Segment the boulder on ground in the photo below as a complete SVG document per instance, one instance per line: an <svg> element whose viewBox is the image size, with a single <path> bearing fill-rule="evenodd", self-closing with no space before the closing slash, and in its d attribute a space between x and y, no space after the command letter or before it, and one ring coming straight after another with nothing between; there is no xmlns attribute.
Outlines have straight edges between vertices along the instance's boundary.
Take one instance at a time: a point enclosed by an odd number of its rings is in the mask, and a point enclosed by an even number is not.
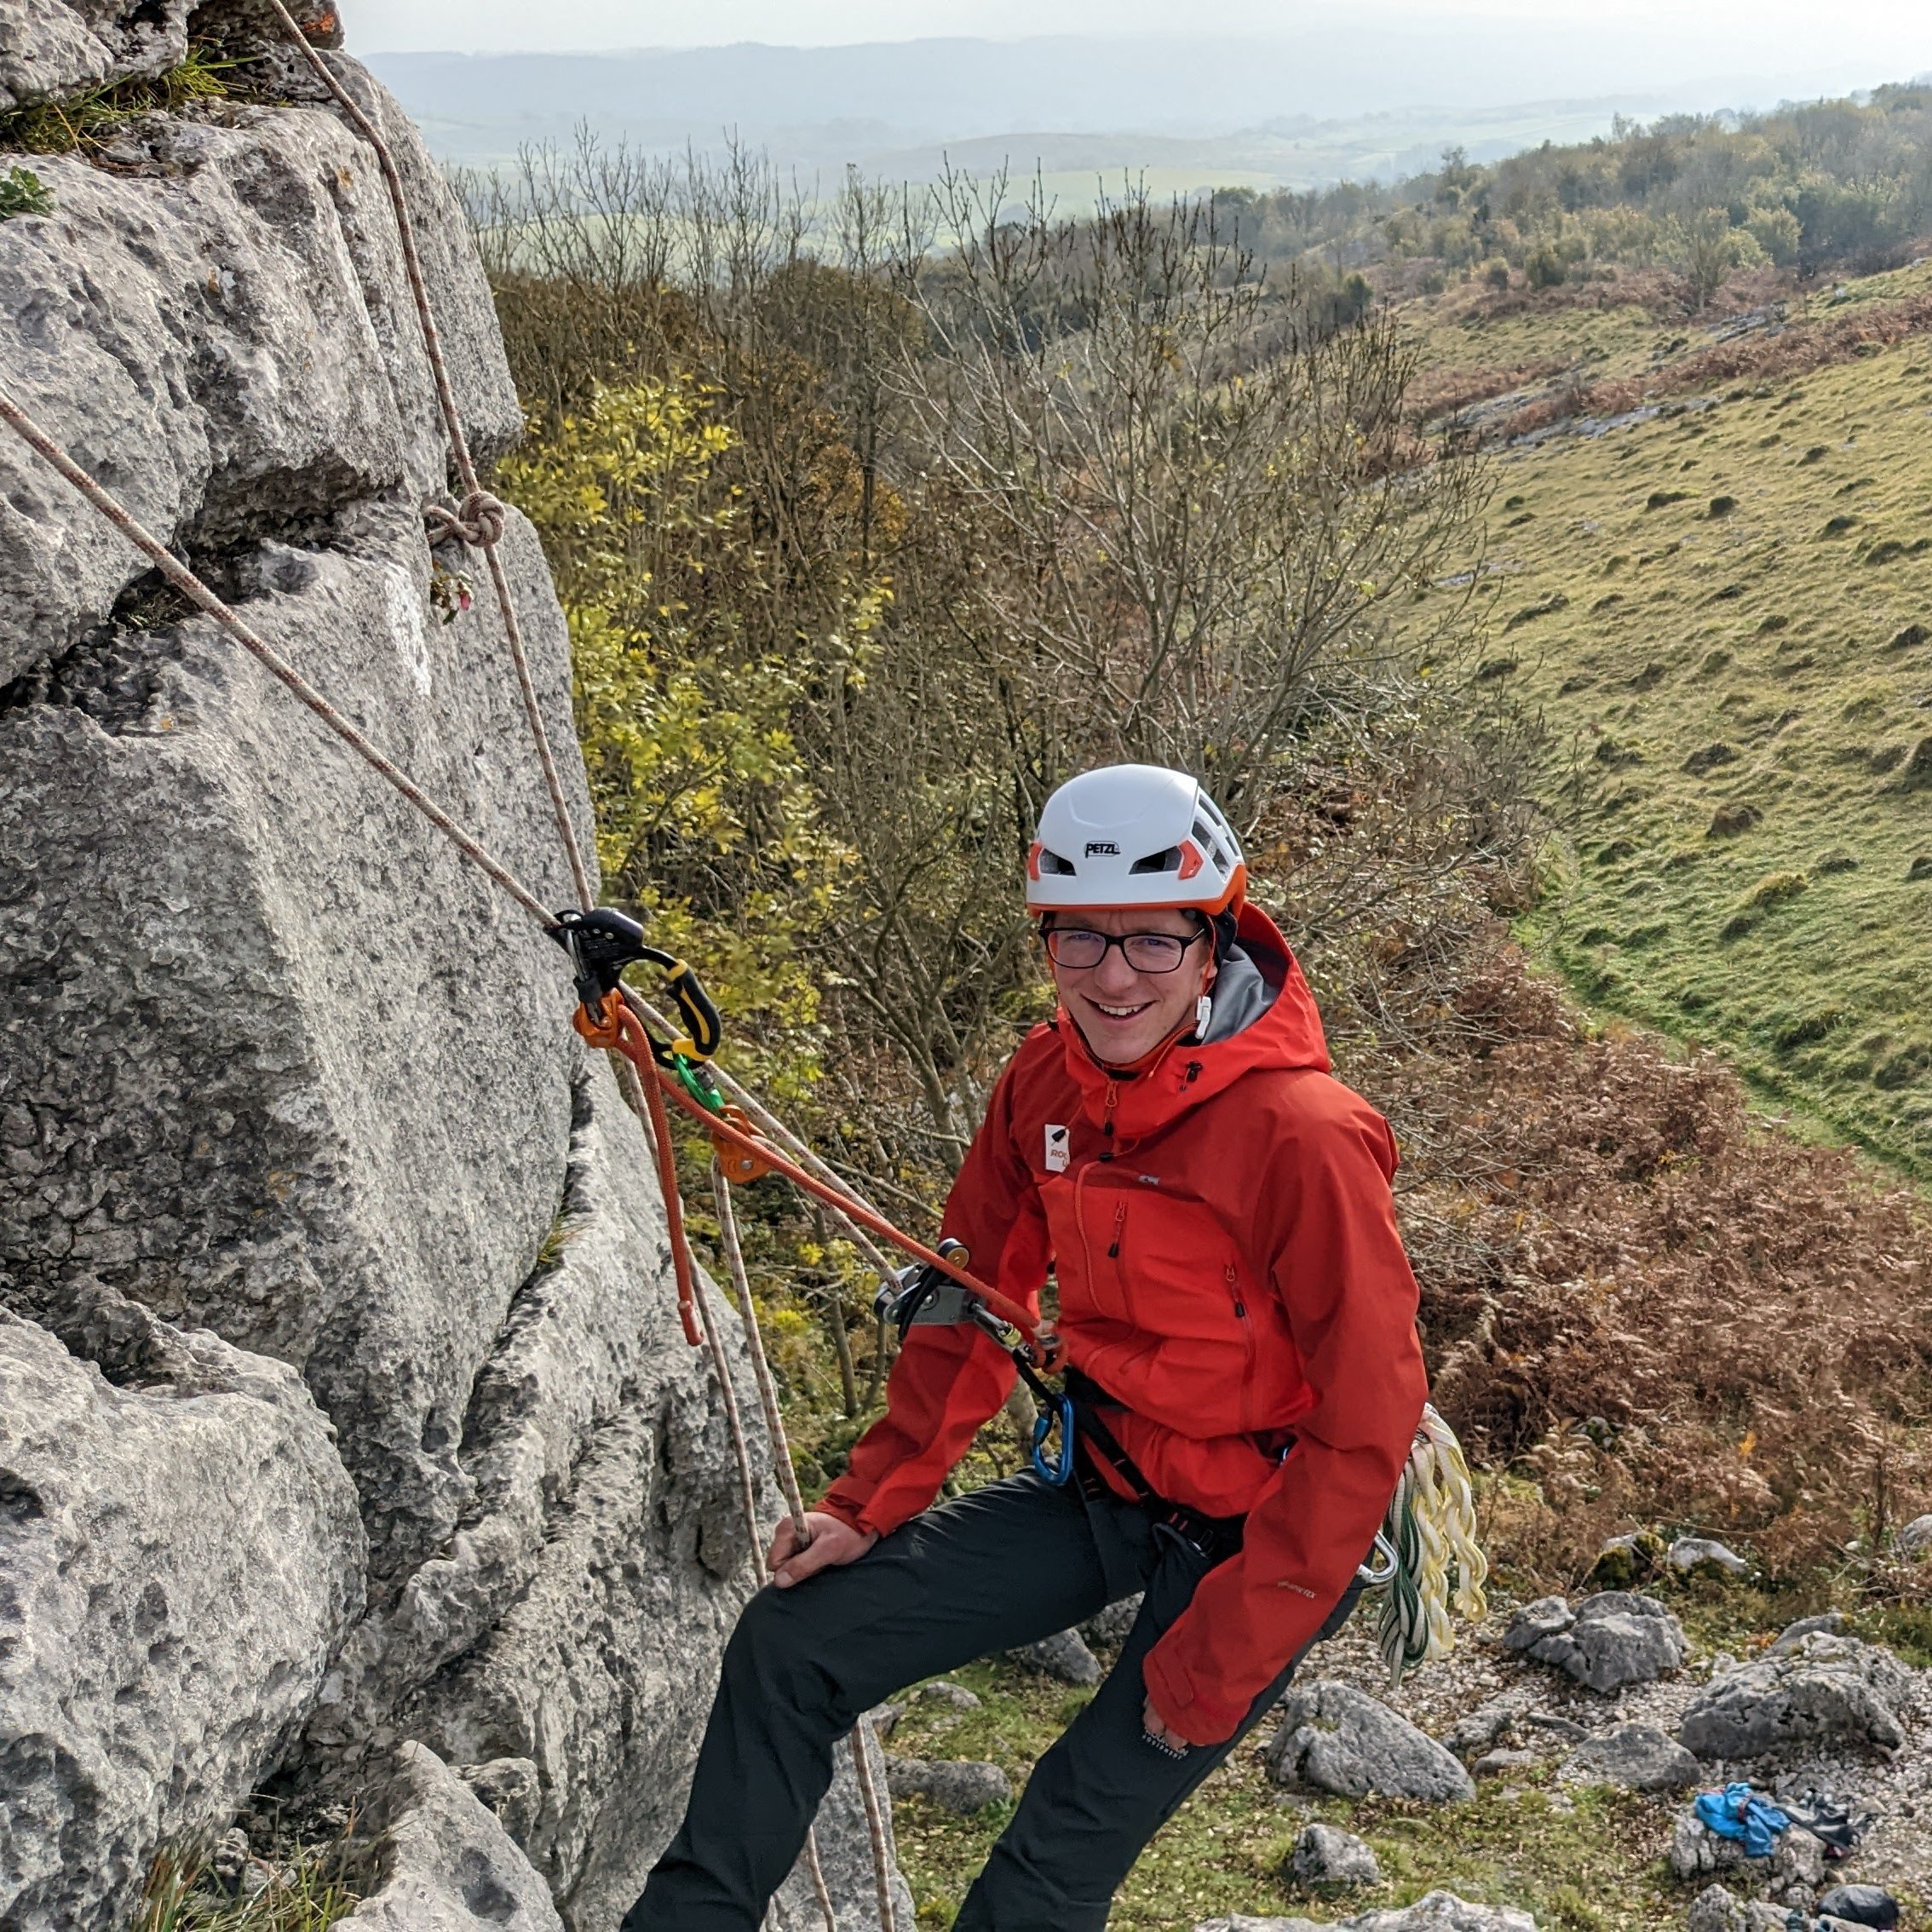
<svg viewBox="0 0 1932 1932"><path fill-rule="evenodd" d="M1900 1555L1916 1556L1932 1551L1932 1512L1912 1519L1898 1532L1894 1540L1894 1551Z"/></svg>
<svg viewBox="0 0 1932 1932"><path fill-rule="evenodd" d="M377 1832L383 1883L339 1923L357 1932L564 1932L549 1889L492 1813L463 1781L427 1747L411 1741L400 1746L390 1779L374 1791L364 1815Z"/></svg>
<svg viewBox="0 0 1932 1932"><path fill-rule="evenodd" d="M1750 1563L1722 1543L1710 1538L1684 1536L1676 1538L1670 1545L1665 1558L1670 1568L1677 1573L1713 1575L1735 1580L1749 1577Z"/></svg>
<svg viewBox="0 0 1932 1932"><path fill-rule="evenodd" d="M886 1761L888 1786L894 1800L920 1797L957 1815L969 1816L991 1804L1009 1801L1013 1791L1004 1772L991 1762L978 1761L926 1760L888 1755Z"/></svg>
<svg viewBox="0 0 1932 1932"><path fill-rule="evenodd" d="M1890 1756L1905 1740L1900 1719L1915 1694L1912 1673L1887 1650L1843 1636L1814 1631L1782 1654L1770 1654L1714 1680L1688 1707L1680 1726L1680 1740L1699 1757L1740 1761L1791 1751L1830 1749L1872 1750Z"/></svg>
<svg viewBox="0 0 1932 1932"><path fill-rule="evenodd" d="M1360 1797L1371 1793L1440 1801L1466 1800L1475 1790L1469 1772L1452 1754L1385 1705L1349 1686L1331 1680L1291 1688L1281 1703L1282 1722L1265 1750L1268 1774L1280 1785L1303 1784L1341 1796Z"/></svg>
<svg viewBox="0 0 1932 1932"><path fill-rule="evenodd" d="M981 1700L969 1688L950 1681L942 1680L921 1685L909 1694L913 1698L927 1703L946 1705L959 1711L969 1711L980 1708Z"/></svg>
<svg viewBox="0 0 1932 1932"><path fill-rule="evenodd" d="M1305 1887L1354 1887L1378 1884L1382 1875L1374 1850L1365 1840L1337 1827L1318 1823L1305 1827L1294 1845L1287 1866L1291 1878Z"/></svg>
<svg viewBox="0 0 1932 1932"><path fill-rule="evenodd" d="M296 1373L285 1364L233 1348L210 1333L177 1330L97 1285L70 1307L66 1341L0 1309L0 1925L43 1927L121 1923L130 1913L158 1841L225 1825L252 1785L277 1764L362 1603L365 1541L354 1490L335 1452L331 1430Z"/></svg>
<svg viewBox="0 0 1932 1932"><path fill-rule="evenodd" d="M1536 1920L1529 1913L1511 1908L1469 1903L1445 1890L1435 1890L1409 1907L1373 1910L1323 1927L1302 1917L1256 1918L1237 1915L1198 1923L1193 1932L1537 1932Z"/></svg>
<svg viewBox="0 0 1932 1932"><path fill-rule="evenodd" d="M1847 1621L1840 1611L1831 1611L1797 1619L1785 1627L1768 1649L1767 1655L1780 1655L1797 1647L1804 1637L1820 1632L1836 1636L1847 1634Z"/></svg>
<svg viewBox="0 0 1932 1932"><path fill-rule="evenodd" d="M1480 1780L1532 1770L1539 1762L1537 1752L1527 1749L1492 1749L1475 1759L1470 1767L1473 1775Z"/></svg>
<svg viewBox="0 0 1932 1932"><path fill-rule="evenodd" d="M1756 1878L1769 1896L1808 1909L1825 1872L1824 1846L1816 1837L1796 1826L1779 1836L1773 1854L1764 1858L1747 1858L1741 1842L1711 1831L1698 1817L1694 1808L1687 1808L1675 1820L1668 1858L1671 1870L1681 1881L1692 1882L1724 1873L1739 1872Z"/></svg>
<svg viewBox="0 0 1932 1932"><path fill-rule="evenodd" d="M1699 1774L1698 1762L1691 1752L1653 1724L1629 1723L1578 1745L1562 1768L1565 1774L1582 1781L1617 1785L1637 1791L1655 1792L1683 1788L1694 1781Z"/></svg>
<svg viewBox="0 0 1932 1932"><path fill-rule="evenodd" d="M1493 1696L1458 1720L1441 1741L1457 1756L1466 1758L1488 1751L1504 1740L1528 1712L1537 1696L1532 1686L1519 1684Z"/></svg>
<svg viewBox="0 0 1932 1932"><path fill-rule="evenodd" d="M1685 1918L1686 1932L1747 1932L1744 1905L1722 1884L1714 1882L1699 1893L1689 1907Z"/></svg>
<svg viewBox="0 0 1932 1932"><path fill-rule="evenodd" d="M1099 1683L1105 1672L1078 1630L1070 1630L1007 1652L1009 1659L1024 1666L1074 1686L1087 1687Z"/></svg>
<svg viewBox="0 0 1932 1932"><path fill-rule="evenodd" d="M1113 1603L1079 1626L1079 1633L1088 1644L1114 1649L1124 1643L1140 1612L1143 1596L1138 1593Z"/></svg>
<svg viewBox="0 0 1932 1932"><path fill-rule="evenodd" d="M1682 1665L1688 1647L1679 1620L1654 1598L1638 1593L1605 1590L1586 1598L1573 1612L1562 1597L1540 1599L1518 1613L1504 1636L1504 1647L1561 1670L1587 1688L1604 1694L1633 1684L1647 1683Z"/></svg>
<svg viewBox="0 0 1932 1932"><path fill-rule="evenodd" d="M1624 1590L1655 1574L1665 1556L1665 1539L1653 1530L1647 1529L1613 1536L1605 1542L1590 1573L1589 1580L1601 1589Z"/></svg>

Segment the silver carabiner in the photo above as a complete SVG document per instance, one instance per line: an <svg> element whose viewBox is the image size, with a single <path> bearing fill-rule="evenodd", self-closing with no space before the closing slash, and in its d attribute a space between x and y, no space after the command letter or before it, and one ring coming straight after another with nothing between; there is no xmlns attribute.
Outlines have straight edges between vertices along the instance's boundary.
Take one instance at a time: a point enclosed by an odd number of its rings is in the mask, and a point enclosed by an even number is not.
<svg viewBox="0 0 1932 1932"><path fill-rule="evenodd" d="M1357 1575L1365 1588L1378 1588L1391 1582L1400 1568L1400 1557L1395 1549L1383 1532L1378 1530L1374 1538L1373 1553L1378 1553L1383 1560L1379 1566L1373 1567L1366 1561L1358 1567Z"/></svg>

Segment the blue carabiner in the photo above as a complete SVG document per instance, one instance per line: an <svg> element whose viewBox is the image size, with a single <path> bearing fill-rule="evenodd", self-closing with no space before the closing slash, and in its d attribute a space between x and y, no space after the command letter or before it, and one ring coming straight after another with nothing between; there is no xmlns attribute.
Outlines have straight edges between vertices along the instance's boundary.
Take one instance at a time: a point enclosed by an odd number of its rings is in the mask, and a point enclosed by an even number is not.
<svg viewBox="0 0 1932 1932"><path fill-rule="evenodd" d="M1033 1428L1032 1459L1034 1469L1047 1483L1055 1487L1064 1486L1071 1477L1074 1465L1075 1429L1073 1405L1071 1399L1062 1394L1057 1400L1057 1414L1038 1415ZM1060 1443L1056 1458L1049 1463L1042 1451L1056 1423L1060 1432Z"/></svg>

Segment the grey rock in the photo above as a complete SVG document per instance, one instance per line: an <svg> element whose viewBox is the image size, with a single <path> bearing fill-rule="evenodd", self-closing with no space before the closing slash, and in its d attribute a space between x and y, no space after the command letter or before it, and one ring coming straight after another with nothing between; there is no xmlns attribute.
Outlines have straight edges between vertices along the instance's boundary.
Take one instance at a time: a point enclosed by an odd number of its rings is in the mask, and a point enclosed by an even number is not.
<svg viewBox="0 0 1932 1932"><path fill-rule="evenodd" d="M889 1739L900 1718L905 1714L904 1703L888 1702L872 1707L865 1716L875 1735L883 1740Z"/></svg>
<svg viewBox="0 0 1932 1932"><path fill-rule="evenodd" d="M1894 1541L1894 1550L1900 1555L1917 1556L1932 1550L1932 1512L1911 1520L1897 1533Z"/></svg>
<svg viewBox="0 0 1932 1932"><path fill-rule="evenodd" d="M1010 1783L1000 1768L986 1761L929 1760L888 1756L886 1760L889 1792L895 1800L920 1797L957 1815L968 1816L991 1804L1006 1802L1012 1796Z"/></svg>
<svg viewBox="0 0 1932 1932"><path fill-rule="evenodd" d="M1704 1688L1686 1709L1679 1730L1680 1741L1700 1757L1739 1761L1797 1750L1854 1749L1891 1754L1905 1741L1900 1719L1913 1700L1912 1675L1888 1651L1844 1636L1815 1631L1799 1639L1793 1647L1728 1672Z"/></svg>
<svg viewBox="0 0 1932 1932"><path fill-rule="evenodd" d="M1070 1630L1006 1653L1014 1662L1067 1683L1084 1687L1097 1684L1105 1673L1102 1667L1077 1630Z"/></svg>
<svg viewBox="0 0 1932 1932"><path fill-rule="evenodd" d="M871 1837L849 1746L841 1746L835 1753L833 1781L818 1812L812 1835L834 1911L837 1932L880 1932L881 1920ZM898 1869L887 1785L887 1760L868 1725L865 1728L867 1757L884 1811L892 1894L892 1932L916 1932L916 1906L909 1887ZM802 1857L774 1900L776 1932L825 1932L825 1922L806 1859ZM616 1923L615 1912L586 1923L600 1926Z"/></svg>
<svg viewBox="0 0 1932 1932"><path fill-rule="evenodd" d="M1142 1594L1137 1593L1113 1604L1079 1626L1080 1634L1088 1644L1116 1650L1127 1641L1142 1604Z"/></svg>
<svg viewBox="0 0 1932 1932"><path fill-rule="evenodd" d="M962 1711L980 1709L982 1702L969 1688L955 1682L942 1680L920 1685L910 1695L927 1703L944 1705Z"/></svg>
<svg viewBox="0 0 1932 1932"><path fill-rule="evenodd" d="M1831 1611L1798 1619L1788 1625L1768 1648L1767 1655L1781 1655L1797 1647L1804 1637L1817 1633L1841 1636L1847 1633L1847 1622L1842 1612Z"/></svg>
<svg viewBox="0 0 1932 1932"><path fill-rule="evenodd" d="M387 193L366 144L334 112L295 109L241 116L235 125L155 116L135 124L142 168L105 172L78 157L35 158L35 170L56 199L56 216L0 222L0 335L14 399L159 538L195 554L328 526L342 505L399 491L412 509L446 490L446 455ZM0 449L0 683L106 624L120 592L148 568L140 554L10 434ZM359 66L344 60L341 70L389 139L409 195L460 410L485 463L521 431L487 287L451 191L400 109Z"/></svg>
<svg viewBox="0 0 1932 1932"><path fill-rule="evenodd" d="M1630 1722L1578 1745L1563 1768L1565 1774L1581 1781L1619 1785L1636 1791L1654 1792L1681 1789L1693 1783L1699 1774L1697 1761L1688 1751L1654 1725Z"/></svg>
<svg viewBox="0 0 1932 1932"><path fill-rule="evenodd" d="M1478 1757L1470 1766L1472 1774L1479 1780L1533 1768L1539 1762L1537 1752L1520 1749L1493 1749Z"/></svg>
<svg viewBox="0 0 1932 1932"><path fill-rule="evenodd" d="M1289 1872L1295 1880L1305 1887L1357 1887L1380 1883L1382 1875L1374 1850L1366 1841L1336 1826L1317 1823L1306 1826L1297 1840L1288 1861Z"/></svg>
<svg viewBox="0 0 1932 1932"><path fill-rule="evenodd" d="M1442 1740L1446 1749L1464 1758L1488 1751L1504 1739L1524 1716L1535 1696L1532 1688L1518 1685L1492 1697L1457 1721Z"/></svg>
<svg viewBox="0 0 1932 1932"><path fill-rule="evenodd" d="M328 1426L293 1371L197 1332L182 1332L98 1291L72 1323L77 1345L91 1339L101 1362L79 1359L50 1332L0 1310L0 1923L31 1927L121 1923L129 1913L159 1838L224 1825L253 1784L276 1762L361 1603L364 1543L354 1491L334 1452Z"/></svg>
<svg viewBox="0 0 1932 1932"><path fill-rule="evenodd" d="M1411 1906L1371 1911L1324 1927L1303 1918L1253 1918L1238 1915L1198 1923L1193 1932L1537 1932L1536 1920L1530 1914L1518 1910L1469 1903L1445 1890L1435 1890Z"/></svg>
<svg viewBox="0 0 1932 1932"><path fill-rule="evenodd" d="M34 100L67 95L126 78L158 74L180 63L187 53L188 0L160 0L159 5L77 4L68 0L14 0L0 20L0 112Z"/></svg>
<svg viewBox="0 0 1932 1932"><path fill-rule="evenodd" d="M457 1775L484 1806L494 1814L507 1833L521 1849L529 1840L541 1807L542 1795L539 1771L533 1761L520 1757L501 1757L477 1765L451 1767Z"/></svg>
<svg viewBox="0 0 1932 1932"><path fill-rule="evenodd" d="M1526 1728L1544 1731L1561 1739L1579 1742L1590 1734L1586 1727L1573 1720L1551 1713L1532 1710L1524 1712L1522 1722Z"/></svg>
<svg viewBox="0 0 1932 1932"><path fill-rule="evenodd" d="M1686 1932L1748 1932L1745 1906L1724 1885L1714 1882L1699 1893L1688 1910L1685 1921Z"/></svg>
<svg viewBox="0 0 1932 1932"><path fill-rule="evenodd" d="M1679 1620L1654 1598L1638 1593L1605 1590L1582 1600L1573 1613L1561 1598L1545 1598L1521 1611L1504 1634L1504 1647L1561 1670L1590 1689L1606 1694L1630 1685L1648 1682L1682 1665L1688 1647Z"/></svg>
<svg viewBox="0 0 1932 1932"><path fill-rule="evenodd" d="M1789 1932L1791 1907L1783 1906L1775 1906L1763 1900L1746 1901L1744 1909L1745 1932ZM1831 1928L1828 1925L1823 1928L1823 1932L1831 1932Z"/></svg>
<svg viewBox="0 0 1932 1932"><path fill-rule="evenodd" d="M1337 1681L1320 1681L1306 1686L1292 1686L1281 1704L1282 1722L1265 1749L1268 1774L1281 1785L1302 1784L1348 1797L1377 1794L1443 1801L1467 1799L1475 1789L1469 1771L1447 1751L1375 1699Z"/></svg>
<svg viewBox="0 0 1932 1932"><path fill-rule="evenodd" d="M563 1925L546 1886L492 1813L469 1787L424 1745L411 1742L400 1746L391 1778L374 1792L365 1816L377 1835L385 1878L380 1888L338 1923L359 1932L563 1932Z"/></svg>
<svg viewBox="0 0 1932 1932"><path fill-rule="evenodd" d="M1529 1653L1539 1642L1568 1631L1577 1620L1567 1600L1559 1595L1532 1601L1515 1612L1502 1638L1504 1649Z"/></svg>
<svg viewBox="0 0 1932 1932"><path fill-rule="evenodd" d="M1676 1817L1667 1860L1677 1878L1689 1883L1718 1874L1739 1873L1756 1881L1772 1898L1808 1908L1825 1873L1824 1848L1819 1840L1796 1826L1781 1834L1769 1858L1747 1859L1740 1842L1711 1832L1697 1817L1694 1808L1688 1808Z"/></svg>
<svg viewBox="0 0 1932 1932"><path fill-rule="evenodd" d="M1671 1569L1682 1575L1696 1573L1713 1573L1739 1580L1750 1575L1750 1563L1717 1540L1682 1535L1670 1543L1665 1558Z"/></svg>

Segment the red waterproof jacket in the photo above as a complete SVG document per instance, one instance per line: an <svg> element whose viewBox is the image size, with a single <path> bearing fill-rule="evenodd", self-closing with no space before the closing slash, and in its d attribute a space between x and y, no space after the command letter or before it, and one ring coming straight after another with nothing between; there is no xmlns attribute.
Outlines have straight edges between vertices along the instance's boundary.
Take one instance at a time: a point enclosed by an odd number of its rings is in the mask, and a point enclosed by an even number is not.
<svg viewBox="0 0 1932 1932"><path fill-rule="evenodd" d="M1219 982L1207 1044L1179 1043L1125 1075L1096 1063L1065 1012L1031 1032L1003 1072L947 1203L944 1231L965 1243L980 1277L1032 1309L1052 1270L1067 1358L1124 1406L1106 1417L1121 1446L1160 1495L1212 1516L1247 1515L1243 1550L1213 1571L1146 1660L1146 1688L1171 1730L1204 1745L1230 1736L1256 1697L1318 1630L1368 1553L1407 1454L1427 1391L1415 1323L1418 1292L1396 1228L1389 1187L1397 1157L1383 1117L1333 1078L1314 1001L1285 940L1265 915L1248 906ZM888 1533L931 1503L946 1474L1009 1394L1015 1372L1003 1349L970 1326L914 1326L890 1373L887 1412L860 1440L821 1506L860 1528Z"/></svg>

